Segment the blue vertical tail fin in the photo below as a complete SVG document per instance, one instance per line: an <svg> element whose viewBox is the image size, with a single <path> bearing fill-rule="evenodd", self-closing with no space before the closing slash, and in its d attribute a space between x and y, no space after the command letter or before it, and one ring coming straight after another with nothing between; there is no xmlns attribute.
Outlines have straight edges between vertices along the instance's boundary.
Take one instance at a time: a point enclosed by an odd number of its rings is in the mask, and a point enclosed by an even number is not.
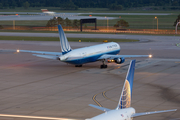
<svg viewBox="0 0 180 120"><path fill-rule="evenodd" d="M65 34L63 30L61 25L58 25L58 29L59 33L60 42L62 53L63 54L65 54L71 51L72 50L67 39Z"/></svg>
<svg viewBox="0 0 180 120"><path fill-rule="evenodd" d="M136 60L132 60L129 67L126 77L122 91L118 105L116 109L120 109L127 108L131 106L132 91L133 85L134 74L135 68L135 64Z"/></svg>

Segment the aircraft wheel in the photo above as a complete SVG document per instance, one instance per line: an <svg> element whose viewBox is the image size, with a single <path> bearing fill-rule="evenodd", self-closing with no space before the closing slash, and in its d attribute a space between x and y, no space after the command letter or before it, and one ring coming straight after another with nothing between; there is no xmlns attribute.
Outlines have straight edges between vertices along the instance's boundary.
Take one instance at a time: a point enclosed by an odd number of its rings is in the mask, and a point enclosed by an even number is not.
<svg viewBox="0 0 180 120"><path fill-rule="evenodd" d="M107 68L107 65L101 65L100 67L101 69L106 68Z"/></svg>
<svg viewBox="0 0 180 120"><path fill-rule="evenodd" d="M101 65L100 67L102 70L103 66L103 65Z"/></svg>
<svg viewBox="0 0 180 120"><path fill-rule="evenodd" d="M82 67L82 65L75 65L75 67Z"/></svg>

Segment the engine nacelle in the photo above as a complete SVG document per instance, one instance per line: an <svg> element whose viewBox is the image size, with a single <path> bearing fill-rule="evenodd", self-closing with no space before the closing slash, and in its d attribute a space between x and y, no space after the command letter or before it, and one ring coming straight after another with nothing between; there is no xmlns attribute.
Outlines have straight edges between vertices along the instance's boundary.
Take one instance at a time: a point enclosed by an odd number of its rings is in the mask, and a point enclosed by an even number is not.
<svg viewBox="0 0 180 120"><path fill-rule="evenodd" d="M116 58L114 59L115 63L120 64L125 62L125 58Z"/></svg>

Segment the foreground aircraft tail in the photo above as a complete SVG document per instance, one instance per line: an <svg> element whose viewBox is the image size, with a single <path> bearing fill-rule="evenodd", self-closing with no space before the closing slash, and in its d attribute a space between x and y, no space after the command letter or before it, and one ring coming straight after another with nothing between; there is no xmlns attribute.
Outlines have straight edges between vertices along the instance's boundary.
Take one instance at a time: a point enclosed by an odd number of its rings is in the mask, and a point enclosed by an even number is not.
<svg viewBox="0 0 180 120"><path fill-rule="evenodd" d="M119 109L127 108L131 106L132 89L133 85L134 74L135 68L135 64L136 60L132 60L129 67L126 77L122 91L118 105L116 109L118 110Z"/></svg>
<svg viewBox="0 0 180 120"><path fill-rule="evenodd" d="M58 29L59 33L60 42L62 53L63 54L65 54L71 51L72 50L66 37L66 35L65 35L61 25L58 25Z"/></svg>
<svg viewBox="0 0 180 120"><path fill-rule="evenodd" d="M132 91L134 75L135 68L135 64L136 60L132 60L129 67L127 74L122 91L118 105L116 109L114 110L113 110L106 108L90 104L88 105L90 106L105 112L107 113L104 113L89 119L85 119L88 120L111 120L115 118L116 119L122 120L123 119L132 119L132 118L141 116L154 114L158 113L162 113L176 111L177 109L168 110L158 111L147 112L139 113L135 113L135 109L131 107L131 101ZM127 117L122 114L127 114ZM123 110L124 109L126 110Z"/></svg>

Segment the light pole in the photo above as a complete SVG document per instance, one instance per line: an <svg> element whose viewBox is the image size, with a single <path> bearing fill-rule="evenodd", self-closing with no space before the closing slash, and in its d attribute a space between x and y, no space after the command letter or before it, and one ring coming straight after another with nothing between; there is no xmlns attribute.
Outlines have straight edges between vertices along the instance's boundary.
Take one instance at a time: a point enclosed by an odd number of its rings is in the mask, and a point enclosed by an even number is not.
<svg viewBox="0 0 180 120"><path fill-rule="evenodd" d="M155 19L157 19L157 32L158 30L158 18L156 16Z"/></svg>
<svg viewBox="0 0 180 120"><path fill-rule="evenodd" d="M13 20L13 30L15 30L15 20Z"/></svg>
<svg viewBox="0 0 180 120"><path fill-rule="evenodd" d="M108 17L105 16L106 19L107 17L107 30L108 28Z"/></svg>
<svg viewBox="0 0 180 120"><path fill-rule="evenodd" d="M176 30L175 34L177 34L177 29L178 25L180 22L177 22L176 26Z"/></svg>

